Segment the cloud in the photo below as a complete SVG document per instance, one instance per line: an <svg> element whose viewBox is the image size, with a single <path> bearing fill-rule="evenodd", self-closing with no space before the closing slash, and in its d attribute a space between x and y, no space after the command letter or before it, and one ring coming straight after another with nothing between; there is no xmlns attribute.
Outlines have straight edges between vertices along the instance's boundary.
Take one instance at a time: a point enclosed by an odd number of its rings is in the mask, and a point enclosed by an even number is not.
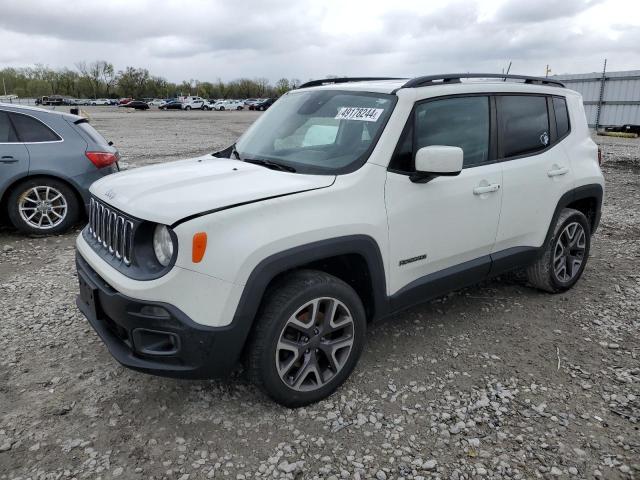
<svg viewBox="0 0 640 480"><path fill-rule="evenodd" d="M310 0L179 1L175 0L114 0L107 2L71 0L8 0L3 3L0 24L0 68L41 63L56 67L71 67L80 60L107 59L119 70L129 65L150 69L151 73L176 81L193 78L202 80L231 79L241 77L266 77L273 81L281 77L317 78L329 75L415 75L453 71L499 71L512 60L514 73L543 74L545 65L549 63L556 72L599 70L603 58L607 57L612 68L636 68L640 61L640 4L635 0L539 0L532 2L509 0L460 0L426 3L421 0L404 0L397 5L387 0L325 0L321 3Z"/></svg>
<svg viewBox="0 0 640 480"><path fill-rule="evenodd" d="M576 15L602 2L604 0L538 0L534 1L528 0L509 0L496 12L496 21L526 23L539 22Z"/></svg>

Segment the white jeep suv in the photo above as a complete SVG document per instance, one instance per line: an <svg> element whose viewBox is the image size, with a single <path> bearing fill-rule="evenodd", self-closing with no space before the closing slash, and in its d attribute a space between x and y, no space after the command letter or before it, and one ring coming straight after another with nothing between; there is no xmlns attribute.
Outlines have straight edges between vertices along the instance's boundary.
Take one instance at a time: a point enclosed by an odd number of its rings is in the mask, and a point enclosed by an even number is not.
<svg viewBox="0 0 640 480"><path fill-rule="evenodd" d="M581 276L588 258L591 238L599 222L604 187L598 150L590 136L580 95L553 81L534 77L461 74L402 79L335 79L310 82L282 97L227 150L197 158L131 170L105 177L91 186L90 222L77 239L78 305L119 363L136 370L168 376L198 378L222 375L243 361L248 377L279 403L293 407L314 402L332 393L352 372L364 347L367 325L400 310L510 270L525 268L531 285L552 293L570 289Z"/></svg>

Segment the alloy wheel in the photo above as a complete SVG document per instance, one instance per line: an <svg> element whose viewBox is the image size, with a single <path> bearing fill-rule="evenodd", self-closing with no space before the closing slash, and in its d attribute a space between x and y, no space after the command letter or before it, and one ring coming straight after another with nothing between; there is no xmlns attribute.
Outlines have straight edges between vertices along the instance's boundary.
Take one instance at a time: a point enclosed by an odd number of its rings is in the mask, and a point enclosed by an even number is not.
<svg viewBox="0 0 640 480"><path fill-rule="evenodd" d="M276 369L282 381L290 388L297 391L313 391L325 385L337 375L348 361L354 342L354 321L351 313L345 305L335 298L325 297L312 300L301 307L288 319L280 335L276 348Z"/></svg>
<svg viewBox="0 0 640 480"><path fill-rule="evenodd" d="M586 234L582 225L577 222L571 222L563 229L556 242L553 257L553 268L556 278L560 281L565 283L570 281L578 275L585 256L586 246Z"/></svg>
<svg viewBox="0 0 640 480"><path fill-rule="evenodd" d="M18 200L18 206L20 215L23 221L33 228L43 230L47 230L53 228L62 223L67 215L68 206L64 195L54 187L44 185L30 188L21 194Z"/></svg>

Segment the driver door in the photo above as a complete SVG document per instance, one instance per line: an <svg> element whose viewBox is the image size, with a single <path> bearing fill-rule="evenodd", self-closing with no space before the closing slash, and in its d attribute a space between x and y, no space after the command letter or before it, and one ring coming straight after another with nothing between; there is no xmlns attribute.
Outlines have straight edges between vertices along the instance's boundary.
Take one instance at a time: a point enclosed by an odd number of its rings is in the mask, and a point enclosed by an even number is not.
<svg viewBox="0 0 640 480"><path fill-rule="evenodd" d="M495 109L489 96L480 95L432 99L416 104L390 165L387 177L385 192L389 231L390 265L389 292L391 296L410 291L415 295L436 296L450 290L480 281L488 274L490 267L489 255L496 239L502 196L502 168L500 163L494 161L496 154L494 141ZM417 149L430 145L443 145L461 147L464 153L463 168L459 176L438 176L426 183L413 183L410 178Z"/></svg>

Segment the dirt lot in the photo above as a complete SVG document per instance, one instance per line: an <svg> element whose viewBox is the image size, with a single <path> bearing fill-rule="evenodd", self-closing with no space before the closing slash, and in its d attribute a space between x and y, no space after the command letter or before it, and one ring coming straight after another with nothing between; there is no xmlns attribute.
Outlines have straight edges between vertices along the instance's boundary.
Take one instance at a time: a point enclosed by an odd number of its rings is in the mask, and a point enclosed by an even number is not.
<svg viewBox="0 0 640 480"><path fill-rule="evenodd" d="M364 355L352 377L332 398L306 409L288 410L274 404L239 377L221 381L183 381L147 376L119 367L74 305L76 286L73 243L77 232L53 238L23 238L9 228L0 228L0 479L119 478L133 479L364 478L640 478L640 141L600 137L606 156L607 195L603 216L584 277L570 293L553 296L534 291L518 280L494 280L417 307L371 329ZM116 143L129 167L195 155L227 145L258 116L251 112L128 112L106 107L89 109L95 126Z"/></svg>

